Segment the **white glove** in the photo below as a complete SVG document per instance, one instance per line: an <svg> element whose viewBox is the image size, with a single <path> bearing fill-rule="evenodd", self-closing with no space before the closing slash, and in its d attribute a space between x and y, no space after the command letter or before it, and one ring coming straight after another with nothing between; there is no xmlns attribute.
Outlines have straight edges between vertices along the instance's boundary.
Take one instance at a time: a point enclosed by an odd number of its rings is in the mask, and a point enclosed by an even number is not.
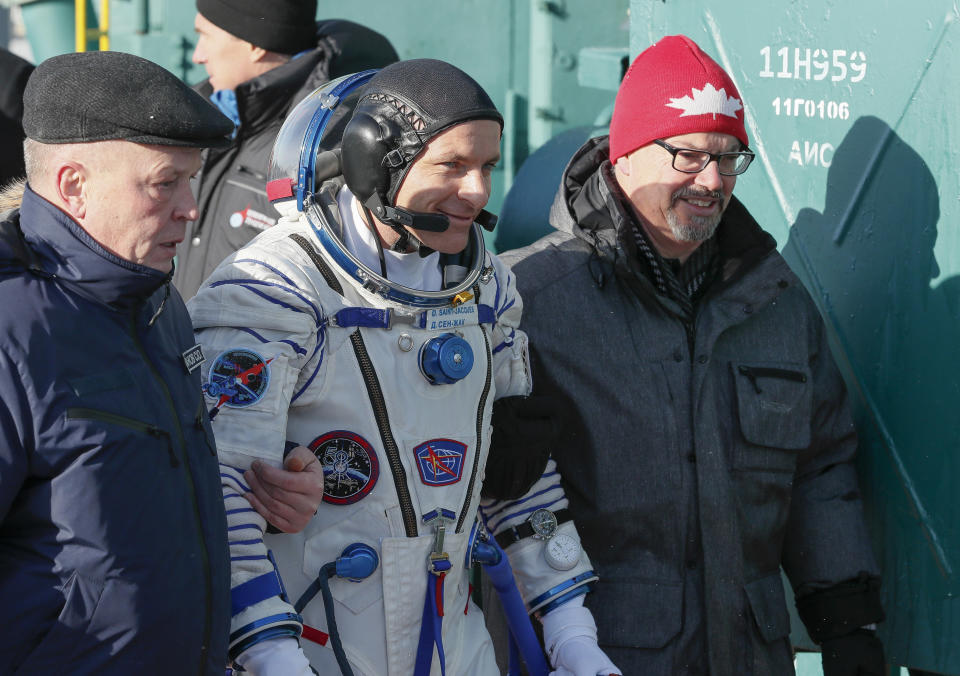
<svg viewBox="0 0 960 676"><path fill-rule="evenodd" d="M236 658L235 663L243 669L242 674L249 674L253 676L315 676L313 671L297 640L289 637L266 640L255 644L244 651Z"/></svg>
<svg viewBox="0 0 960 676"><path fill-rule="evenodd" d="M591 612L583 606L583 595L574 598L545 614L542 619L545 649L555 670L549 676L603 676L618 675L622 672L614 665L597 644L597 628Z"/></svg>

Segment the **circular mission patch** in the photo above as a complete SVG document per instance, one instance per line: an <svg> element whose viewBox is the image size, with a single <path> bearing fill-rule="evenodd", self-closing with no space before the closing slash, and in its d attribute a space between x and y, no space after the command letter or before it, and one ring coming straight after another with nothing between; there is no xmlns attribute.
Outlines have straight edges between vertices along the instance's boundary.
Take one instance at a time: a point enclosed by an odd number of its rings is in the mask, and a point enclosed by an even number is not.
<svg viewBox="0 0 960 676"><path fill-rule="evenodd" d="M379 474L379 461L371 444L357 434L343 430L336 430L323 435L313 440L309 446L322 465L324 474L324 492L323 501L334 504L353 504L370 493L377 481Z"/></svg>
<svg viewBox="0 0 960 676"><path fill-rule="evenodd" d="M210 368L207 381L203 386L204 392L209 396L218 400L216 408L225 405L232 407L247 407L262 399L268 388L270 377L269 363L273 360L266 360L255 351L245 348L234 348L221 353L215 360Z"/></svg>

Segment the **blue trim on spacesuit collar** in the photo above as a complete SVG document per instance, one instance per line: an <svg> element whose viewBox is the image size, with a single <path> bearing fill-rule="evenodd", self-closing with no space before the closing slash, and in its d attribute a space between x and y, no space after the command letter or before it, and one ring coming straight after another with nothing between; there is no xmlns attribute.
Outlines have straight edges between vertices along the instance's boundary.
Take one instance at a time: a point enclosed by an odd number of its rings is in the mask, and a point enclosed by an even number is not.
<svg viewBox="0 0 960 676"><path fill-rule="evenodd" d="M454 288L436 292L422 291L396 284L368 268L346 251L344 247L326 225L316 203L311 201L303 205L303 213L324 250L333 262L346 274L368 290L381 296L387 300L414 307L433 308L449 306L457 294L467 291L477 282L485 259L485 245L480 226L474 223L471 229L475 254L470 270L463 282Z"/></svg>

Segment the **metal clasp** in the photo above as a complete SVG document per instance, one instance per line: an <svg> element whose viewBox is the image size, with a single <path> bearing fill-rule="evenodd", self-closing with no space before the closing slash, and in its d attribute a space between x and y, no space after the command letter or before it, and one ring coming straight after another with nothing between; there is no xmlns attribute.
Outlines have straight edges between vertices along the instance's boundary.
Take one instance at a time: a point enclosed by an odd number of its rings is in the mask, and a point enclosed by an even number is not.
<svg viewBox="0 0 960 676"><path fill-rule="evenodd" d="M449 556L444 550L444 543L447 523L455 521L455 514L449 510L437 509L423 516L424 524L434 524L434 539L433 548L429 557L428 571L433 574L439 576L449 571L451 567Z"/></svg>

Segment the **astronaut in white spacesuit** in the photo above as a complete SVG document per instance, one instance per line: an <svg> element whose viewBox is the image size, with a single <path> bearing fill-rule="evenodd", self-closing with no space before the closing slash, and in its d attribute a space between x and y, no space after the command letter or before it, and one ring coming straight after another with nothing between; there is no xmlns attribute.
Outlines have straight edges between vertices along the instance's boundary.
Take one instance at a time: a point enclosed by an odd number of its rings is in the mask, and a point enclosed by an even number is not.
<svg viewBox="0 0 960 676"><path fill-rule="evenodd" d="M214 421L231 542L233 605L230 645L235 668L260 676L303 674L343 671L374 676L498 674L482 615L470 598L469 569L486 533L478 512L491 434L493 400L531 392L526 337L518 328L522 306L509 271L485 248L480 225L491 227L496 218L483 210L490 193L491 172L498 161L502 119L486 92L466 74L445 62L420 59L333 81L304 100L290 115L275 144L267 193L284 218L222 263L188 306L206 356L202 378ZM596 644L596 627L581 597L596 579L572 522L565 518L566 502L552 460L536 471L525 495L514 500L484 500L484 513L510 558L526 608L543 622L546 649L556 673L592 676L618 673ZM266 521L243 497L250 490L243 473L256 459L278 468L292 446L311 448L324 470L323 502L302 533L268 534ZM329 128L348 120L343 111L351 112L338 149L328 148ZM338 105L352 95L353 107Z"/></svg>

